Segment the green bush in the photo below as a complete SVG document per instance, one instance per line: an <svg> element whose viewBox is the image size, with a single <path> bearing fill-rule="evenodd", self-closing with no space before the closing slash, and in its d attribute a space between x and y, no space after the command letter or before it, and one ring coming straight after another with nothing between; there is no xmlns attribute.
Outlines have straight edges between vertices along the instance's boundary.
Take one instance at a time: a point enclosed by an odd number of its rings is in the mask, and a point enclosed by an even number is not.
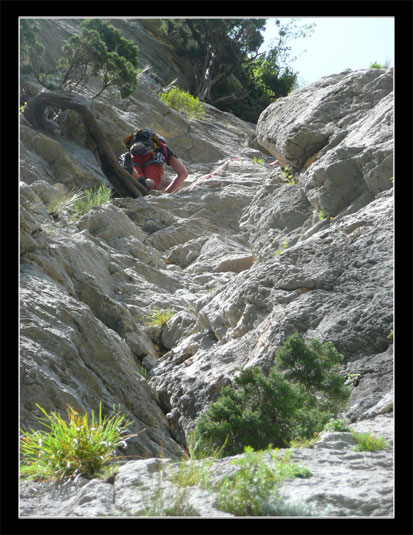
<svg viewBox="0 0 413 535"><path fill-rule="evenodd" d="M205 113L202 104L197 97L193 97L191 94L176 87L173 87L170 91L161 93L158 95L163 102L179 112L186 114L189 120L202 119Z"/></svg>
<svg viewBox="0 0 413 535"><path fill-rule="evenodd" d="M270 443L277 447L281 447L295 439L309 439L314 437L314 433L320 432L331 418L335 417L350 396L350 389L344 385L345 378L332 372L331 368L343 359L330 342L322 344L319 340L312 340L309 345L305 344L298 335L294 333L275 353L275 361L267 376L256 366L241 371L234 381L234 386L229 385L223 388L219 397L198 420L192 433L192 438L200 442L205 441L219 447L226 443L223 450L223 455L234 455L242 452L245 446L250 446L256 449L265 449Z"/></svg>
<svg viewBox="0 0 413 535"><path fill-rule="evenodd" d="M49 415L43 408L37 405L45 417L37 418L49 431L37 430L23 431L20 440L20 451L22 458L20 470L21 476L29 479L52 480L62 480L74 478L82 475L90 477L99 473L107 462L114 458L116 450L119 446L126 446L126 440L135 435L125 435L126 429L132 422L124 422L124 416L114 410L110 416L102 418L102 408L100 403L99 408L99 415L96 420L93 410L90 421L87 414L82 416L68 405L68 421L64 420L59 414L53 412Z"/></svg>

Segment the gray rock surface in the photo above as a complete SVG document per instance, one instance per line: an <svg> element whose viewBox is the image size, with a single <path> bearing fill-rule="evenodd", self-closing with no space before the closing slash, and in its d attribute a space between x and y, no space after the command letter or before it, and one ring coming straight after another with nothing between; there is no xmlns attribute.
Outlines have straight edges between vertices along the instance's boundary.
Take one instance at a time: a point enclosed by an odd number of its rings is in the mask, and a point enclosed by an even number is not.
<svg viewBox="0 0 413 535"><path fill-rule="evenodd" d="M335 216L344 210L353 210L371 201L374 195L391 187L393 172L393 70L368 69L324 77L319 81L296 90L293 95L279 99L268 107L260 116L257 126L257 141L284 164L300 173L300 183L309 201L316 210L323 211L330 216Z"/></svg>
<svg viewBox="0 0 413 535"><path fill-rule="evenodd" d="M36 404L65 413L67 403L81 411L97 410L100 400L106 412L119 405L133 424L131 432L146 430L130 441L126 453L145 458L124 464L112 483L94 480L68 490L68 496L44 483L22 483L21 515L68 516L124 516L142 514L156 492L157 465L170 464L183 454L186 439L197 419L241 367L256 365L268 371L278 346L295 330L306 340L332 341L345 360L340 370L352 386L352 395L343 413L355 427L392 438L393 386L393 282L392 81L392 71L366 70L327 77L295 91L264 110L257 127L206 105L205 119L191 123L161 102L142 82L131 97L122 101L113 94L102 95L93 105L93 114L116 152L123 152L122 140L138 126L149 126L165 136L186 165L190 176L174 196L155 192L142 199L117 198L72 222L69 208L52 209L50 205L72 190L91 188L105 181L91 151L82 144L82 125L72 113L60 118L61 136L37 132L22 119L21 131L20 278L20 426L38 428ZM297 459L306 461L314 477L285 483L286 500L301 499L319 515L338 516L392 516L392 451L355 453L348 438L328 436L310 450L296 450ZM194 516L222 515L204 489L195 489L186 505ZM294 182L248 142L256 133L258 142L292 171ZM148 313L167 309L175 314L163 325L148 325ZM161 477L162 496L176 495L172 483ZM254 163L254 155L263 158L264 164ZM334 485L327 475L334 471ZM149 377L141 376L143 365ZM167 167L166 178L174 176Z"/></svg>

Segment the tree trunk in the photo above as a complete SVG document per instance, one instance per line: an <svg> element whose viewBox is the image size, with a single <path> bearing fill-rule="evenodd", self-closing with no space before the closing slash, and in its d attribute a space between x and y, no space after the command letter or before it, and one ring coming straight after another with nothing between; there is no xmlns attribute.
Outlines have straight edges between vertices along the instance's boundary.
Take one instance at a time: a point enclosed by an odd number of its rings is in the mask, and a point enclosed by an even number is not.
<svg viewBox="0 0 413 535"><path fill-rule="evenodd" d="M205 101L209 102L211 97L212 78L212 74L214 66L215 60L215 53L210 46L205 61L204 68L204 72L203 79L200 85L198 92L198 97L201 101Z"/></svg>
<svg viewBox="0 0 413 535"><path fill-rule="evenodd" d="M47 118L46 113L48 106L57 106L64 109L71 109L79 113L83 120L84 125L87 137L93 152L104 174L117 193L122 197L128 197L137 198L148 194L148 191L127 172L119 163L110 146L105 139L91 111L91 100L86 97L79 94L69 94L46 91L42 91L30 100L24 111L25 116L35 129L46 130L55 134L59 131L58 124Z"/></svg>

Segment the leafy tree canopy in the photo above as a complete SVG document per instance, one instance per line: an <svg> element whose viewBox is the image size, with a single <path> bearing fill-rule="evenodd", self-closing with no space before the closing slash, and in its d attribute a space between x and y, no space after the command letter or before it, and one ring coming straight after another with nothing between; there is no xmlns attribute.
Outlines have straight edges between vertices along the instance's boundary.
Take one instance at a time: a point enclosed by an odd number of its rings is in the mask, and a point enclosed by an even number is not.
<svg viewBox="0 0 413 535"><path fill-rule="evenodd" d="M297 84L297 75L288 65L291 50L288 44L290 40L308 35L312 28L309 24L300 28L295 20L283 25L277 20L278 35L266 52L260 51L264 40L263 35L267 19L167 19L162 21L161 30L173 46L178 55L190 61L193 69L193 94L201 100L208 102L226 111L231 111L246 120L256 122L260 113L276 98L287 95Z"/></svg>
<svg viewBox="0 0 413 535"><path fill-rule="evenodd" d="M120 31L103 19L87 19L80 24L80 33L69 38L68 42L64 44L62 48L63 56L58 65L58 69L62 78L62 87L71 91L80 86L84 86L91 77L99 77L103 85L93 98L97 98L108 86L116 86L119 90L122 98L129 96L136 87L138 62L138 47L121 35Z"/></svg>

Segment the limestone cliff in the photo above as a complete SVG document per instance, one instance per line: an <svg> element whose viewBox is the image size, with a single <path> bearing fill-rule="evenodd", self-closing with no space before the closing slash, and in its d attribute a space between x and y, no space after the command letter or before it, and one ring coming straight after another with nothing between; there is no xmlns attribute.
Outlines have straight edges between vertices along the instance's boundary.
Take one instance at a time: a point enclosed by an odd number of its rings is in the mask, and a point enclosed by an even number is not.
<svg viewBox="0 0 413 535"><path fill-rule="evenodd" d="M133 432L145 430L129 443L127 453L145 457L178 457L197 418L241 366L259 365L264 371L271 365L275 349L295 330L306 340L332 341L345 360L341 373L357 379L345 414L358 430L369 429L392 439L393 221L392 71L370 69L325 77L270 105L255 126L205 104L205 119L193 123L161 102L142 80L132 96L122 101L109 91L93 103L91 110L116 155L123 151L122 140L136 128L146 126L162 134L188 168L189 178L173 196L155 192L144 198L117 198L111 203L95 208L74 223L63 210L53 217L50 206L65 191L108 183L85 140L82 122L74 111L60 114L61 135L38 131L22 117L20 130L21 180L20 231L20 336L21 426L36 427L37 403L46 409L64 411L67 403L81 411L95 410L101 401L106 411L119 404L133 423ZM392 516L391 450L373 460L366 454L355 461L342 456L343 468L333 485L319 463L328 450L336 452L346 447L327 437L310 456L315 479L308 483L296 480L286 491L320 507L327 502L332 515ZM55 503L57 516L95 516L99 514L137 514L124 496L133 492L131 479L96 491L97 510L76 494L70 509ZM147 313L154 309L170 309L175 313L163 327L146 326ZM22 505L26 515L36 514L29 490ZM343 485L353 477L353 486L362 485L356 497ZM129 36L138 31L135 22L123 23ZM32 81L25 86L26 95L39 90ZM365 473L356 475L354 463L364 463ZM113 509L112 496L118 487L118 509ZM141 375L142 365L149 371L150 382ZM329 470L334 470L336 454L331 453ZM150 36L138 34L142 48ZM218 514L201 508L202 517ZM270 165L276 156L281 165Z"/></svg>

